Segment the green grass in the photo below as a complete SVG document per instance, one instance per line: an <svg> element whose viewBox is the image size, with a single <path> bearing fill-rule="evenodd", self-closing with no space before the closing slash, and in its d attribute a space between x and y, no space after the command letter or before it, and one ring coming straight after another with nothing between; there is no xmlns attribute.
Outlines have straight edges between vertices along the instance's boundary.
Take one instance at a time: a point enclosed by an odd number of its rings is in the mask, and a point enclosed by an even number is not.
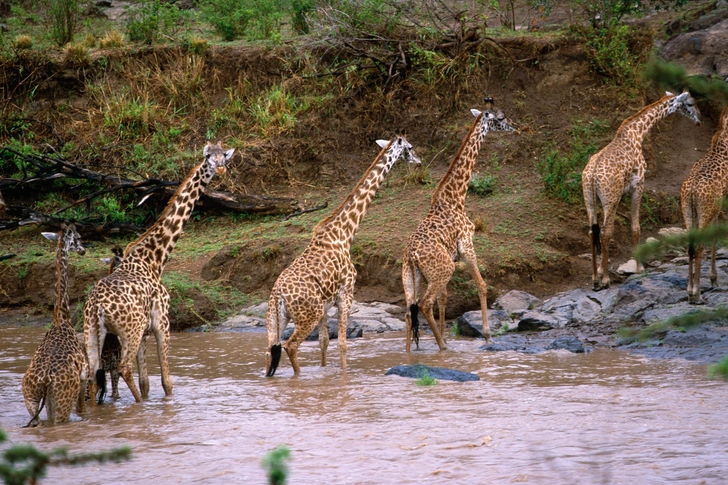
<svg viewBox="0 0 728 485"><path fill-rule="evenodd" d="M426 387L430 387L439 384L437 380L429 375L429 373L426 369L422 369L419 373L419 377L415 381L416 385Z"/></svg>

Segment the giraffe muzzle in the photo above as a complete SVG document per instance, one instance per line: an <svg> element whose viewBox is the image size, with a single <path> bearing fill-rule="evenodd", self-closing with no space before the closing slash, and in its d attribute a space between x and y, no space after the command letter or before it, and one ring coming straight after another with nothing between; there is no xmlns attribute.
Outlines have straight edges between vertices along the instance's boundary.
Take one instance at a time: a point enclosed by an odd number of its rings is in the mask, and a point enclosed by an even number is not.
<svg viewBox="0 0 728 485"><path fill-rule="evenodd" d="M216 173L219 175L224 175L226 172L226 167L224 166L218 166L216 169Z"/></svg>

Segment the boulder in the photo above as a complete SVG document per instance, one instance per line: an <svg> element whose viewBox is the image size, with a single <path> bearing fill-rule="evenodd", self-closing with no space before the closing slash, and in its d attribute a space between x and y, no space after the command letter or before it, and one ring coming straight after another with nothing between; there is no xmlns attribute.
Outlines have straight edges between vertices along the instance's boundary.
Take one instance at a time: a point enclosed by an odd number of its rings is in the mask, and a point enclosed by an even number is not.
<svg viewBox="0 0 728 485"><path fill-rule="evenodd" d="M716 24L704 29L679 35L665 44L662 50L662 57L669 61L676 62L685 67L690 75L702 75L709 78L716 75L723 80L728 79L728 18Z"/></svg>
<svg viewBox="0 0 728 485"><path fill-rule="evenodd" d="M525 292L517 290L512 290L507 293L497 298L492 307L497 310L503 310L508 313L511 314L528 310L531 310L541 305L543 302L538 298Z"/></svg>
<svg viewBox="0 0 728 485"><path fill-rule="evenodd" d="M571 336L562 336L564 337L559 337L546 347L545 350L567 350L573 353L585 353L585 348L583 343L578 338Z"/></svg>
<svg viewBox="0 0 728 485"><path fill-rule="evenodd" d="M569 321L565 317L550 314L538 311L528 311L522 315L518 323L518 331L539 330L545 330L561 328L565 327Z"/></svg>
<svg viewBox="0 0 728 485"><path fill-rule="evenodd" d="M396 366L388 370L384 375L396 375L404 377L413 378L430 377L439 380L447 380L460 382L471 381L476 381L480 380L479 376L475 374L467 372L445 368L428 366L419 364L407 365Z"/></svg>
<svg viewBox="0 0 728 485"><path fill-rule="evenodd" d="M474 338L482 338L482 313L479 309L474 311L466 312L457 319L458 334L462 336ZM518 323L512 319L509 313L503 310L488 310L488 319L491 332L510 331L518 330Z"/></svg>

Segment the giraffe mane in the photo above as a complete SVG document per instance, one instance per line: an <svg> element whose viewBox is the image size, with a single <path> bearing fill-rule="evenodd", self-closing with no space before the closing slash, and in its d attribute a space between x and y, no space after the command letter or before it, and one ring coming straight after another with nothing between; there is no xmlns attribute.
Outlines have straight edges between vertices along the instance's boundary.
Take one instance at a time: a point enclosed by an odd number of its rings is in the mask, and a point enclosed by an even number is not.
<svg viewBox="0 0 728 485"><path fill-rule="evenodd" d="M379 153L357 184L350 192L340 205L325 218L318 223L314 230L314 234L318 233L318 230L330 222L354 196L358 191L359 188L366 178L367 174L376 166L397 137L393 137L387 145L381 149Z"/></svg>
<svg viewBox="0 0 728 485"><path fill-rule="evenodd" d="M189 181L198 171L205 162L203 162L196 166L194 170L191 170L189 174L180 184L177 190L169 200L162 214L153 225L146 230L140 237L126 246L123 255L125 259L132 248L140 243L154 230L165 221L172 206L176 201L181 191Z"/></svg>
<svg viewBox="0 0 728 485"><path fill-rule="evenodd" d="M656 106L664 102L668 99L675 97L675 95L666 95L658 100L642 108L641 110L627 118L621 123L615 135L615 138L622 134L628 125L632 123L635 119L639 118L644 115L644 113Z"/></svg>
<svg viewBox="0 0 728 485"><path fill-rule="evenodd" d="M449 168L447 172L442 178L436 190L432 196L432 202L434 202L439 196L441 190L444 184L448 177L453 171L458 161L461 157L462 153L471 137L473 133L484 114L485 113L481 112L472 124L467 134L456 155L450 164Z"/></svg>

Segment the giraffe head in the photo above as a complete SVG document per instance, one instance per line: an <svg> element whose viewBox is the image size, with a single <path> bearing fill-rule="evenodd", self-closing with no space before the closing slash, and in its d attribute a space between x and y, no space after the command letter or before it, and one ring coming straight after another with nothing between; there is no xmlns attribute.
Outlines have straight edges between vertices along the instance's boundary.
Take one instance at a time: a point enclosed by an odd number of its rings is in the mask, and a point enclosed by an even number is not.
<svg viewBox="0 0 728 485"><path fill-rule="evenodd" d="M235 149L233 148L226 151L223 149L220 141L213 145L208 142L204 148L203 155L205 158L205 165L203 173L203 177L209 182L215 173L221 175L226 172L226 162L233 156Z"/></svg>
<svg viewBox="0 0 728 485"><path fill-rule="evenodd" d="M669 107L669 112L677 112L699 125L701 124L700 113L696 105L694 100L690 95L689 91L685 90L679 95L674 95L670 92L666 92L666 96L672 96Z"/></svg>
<svg viewBox="0 0 728 485"><path fill-rule="evenodd" d="M488 97L484 99L485 105L483 112L475 109L471 109L472 114L477 118L482 115L481 121L477 128L479 137L482 139L487 133L489 131L512 132L517 130L513 122L505 116L505 113L501 110L494 107L493 98Z"/></svg>
<svg viewBox="0 0 728 485"><path fill-rule="evenodd" d="M100 259L103 263L109 266L109 270L108 274L110 274L120 265L123 260L123 249L116 245L112 250L114 257L105 257Z"/></svg>
<svg viewBox="0 0 728 485"><path fill-rule="evenodd" d="M376 143L383 148L390 146L389 155L392 161L393 162L401 158L409 163L413 163L418 166L421 165L421 161L415 153L412 145L402 136L397 135L391 142L388 140L377 140Z"/></svg>
<svg viewBox="0 0 728 485"><path fill-rule="evenodd" d="M67 252L76 252L81 255L85 255L85 249L81 242L81 238L76 229L74 224L70 224L62 223L61 228L63 249ZM61 236L59 233L51 232L43 232L42 234L45 238L56 242Z"/></svg>

